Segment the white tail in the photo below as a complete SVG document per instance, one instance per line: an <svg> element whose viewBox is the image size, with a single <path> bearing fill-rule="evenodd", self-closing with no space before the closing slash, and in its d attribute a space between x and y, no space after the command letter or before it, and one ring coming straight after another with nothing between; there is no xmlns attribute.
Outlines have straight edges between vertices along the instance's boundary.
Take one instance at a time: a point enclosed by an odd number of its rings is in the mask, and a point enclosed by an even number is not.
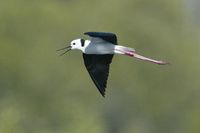
<svg viewBox="0 0 200 133"><path fill-rule="evenodd" d="M133 48L125 47L120 45L116 45L116 49L118 50L130 52L135 52L135 49Z"/></svg>
<svg viewBox="0 0 200 133"><path fill-rule="evenodd" d="M138 54L136 52L134 49L122 46L120 46L118 45L115 50L116 50L116 53L121 54L128 55L126 56L134 57L138 59L150 62L161 65L164 65L169 64L169 63L162 61L152 59Z"/></svg>

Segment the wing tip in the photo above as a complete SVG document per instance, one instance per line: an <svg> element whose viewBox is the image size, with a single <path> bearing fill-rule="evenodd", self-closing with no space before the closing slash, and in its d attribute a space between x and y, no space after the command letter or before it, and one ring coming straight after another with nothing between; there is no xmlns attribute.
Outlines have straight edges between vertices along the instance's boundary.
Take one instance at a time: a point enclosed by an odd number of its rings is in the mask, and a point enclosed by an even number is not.
<svg viewBox="0 0 200 133"><path fill-rule="evenodd" d="M86 35L89 33L87 32L82 33L85 35Z"/></svg>
<svg viewBox="0 0 200 133"><path fill-rule="evenodd" d="M89 32L84 32L84 35L89 35L90 37L90 34L93 34L98 32L92 31L87 31Z"/></svg>
<svg viewBox="0 0 200 133"><path fill-rule="evenodd" d="M105 92L104 92L100 94L104 97L102 98L105 98Z"/></svg>
<svg viewBox="0 0 200 133"><path fill-rule="evenodd" d="M102 96L105 98L105 93L106 95L105 91L105 88L99 88L99 86L96 86Z"/></svg>
<svg viewBox="0 0 200 133"><path fill-rule="evenodd" d="M105 91L106 93L106 88L102 87L102 88L98 85L95 84L101 95L105 98L105 93L106 95Z"/></svg>

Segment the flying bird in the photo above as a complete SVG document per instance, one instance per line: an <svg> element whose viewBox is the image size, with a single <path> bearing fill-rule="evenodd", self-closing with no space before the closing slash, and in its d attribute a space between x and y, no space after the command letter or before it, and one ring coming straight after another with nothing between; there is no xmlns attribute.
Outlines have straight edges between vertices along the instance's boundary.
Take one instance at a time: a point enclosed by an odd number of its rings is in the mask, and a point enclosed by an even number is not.
<svg viewBox="0 0 200 133"><path fill-rule="evenodd" d="M139 54L132 48L127 47L120 45L118 45L117 41L117 37L114 33L104 32L85 32L84 34L89 36L92 38L89 40L85 40L80 38L72 41L71 42L70 46L68 46L58 50L58 51L62 50L66 50L65 52L60 55L62 55L71 50L81 50L83 54L84 63L87 70L91 78L96 86L103 97L105 96L105 91L107 83L107 81L109 73L109 68L112 61L113 55L116 54L125 55L130 57L134 57L138 59L146 61L157 64L162 65L168 64L167 62L155 60L150 58L148 58Z"/></svg>

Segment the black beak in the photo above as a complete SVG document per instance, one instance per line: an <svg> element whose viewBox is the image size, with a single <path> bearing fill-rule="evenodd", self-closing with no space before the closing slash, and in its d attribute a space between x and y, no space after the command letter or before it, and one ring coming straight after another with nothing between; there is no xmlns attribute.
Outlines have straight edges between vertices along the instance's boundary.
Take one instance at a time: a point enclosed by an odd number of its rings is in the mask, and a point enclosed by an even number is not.
<svg viewBox="0 0 200 133"><path fill-rule="evenodd" d="M69 46L56 50L59 51L67 49L66 50L66 51L60 54L60 56L64 55L66 53L71 50L71 46Z"/></svg>

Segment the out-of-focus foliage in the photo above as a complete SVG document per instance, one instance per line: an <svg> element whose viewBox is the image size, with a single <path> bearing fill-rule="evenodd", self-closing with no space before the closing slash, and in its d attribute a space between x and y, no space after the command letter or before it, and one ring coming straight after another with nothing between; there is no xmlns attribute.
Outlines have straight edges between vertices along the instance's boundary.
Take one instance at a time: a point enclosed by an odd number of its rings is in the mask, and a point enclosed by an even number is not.
<svg viewBox="0 0 200 133"><path fill-rule="evenodd" d="M73 0L42 0L38 1L16 0L1 0L0 5L0 132L3 133L162 133L200 133L200 81L200 51L199 26L192 15L190 2L179 0L171 0L167 1L159 0L109 0L93 1ZM81 37L87 38L81 34L87 31L109 31L118 34L119 43L130 47L134 47L138 52L148 56L169 61L171 64L167 66L159 66L149 63L122 56L115 56L112 63L108 83L107 93L105 99L101 97L84 67L81 53L76 51L71 52L61 58L55 50L65 46L64 42L68 43L73 39Z"/></svg>

